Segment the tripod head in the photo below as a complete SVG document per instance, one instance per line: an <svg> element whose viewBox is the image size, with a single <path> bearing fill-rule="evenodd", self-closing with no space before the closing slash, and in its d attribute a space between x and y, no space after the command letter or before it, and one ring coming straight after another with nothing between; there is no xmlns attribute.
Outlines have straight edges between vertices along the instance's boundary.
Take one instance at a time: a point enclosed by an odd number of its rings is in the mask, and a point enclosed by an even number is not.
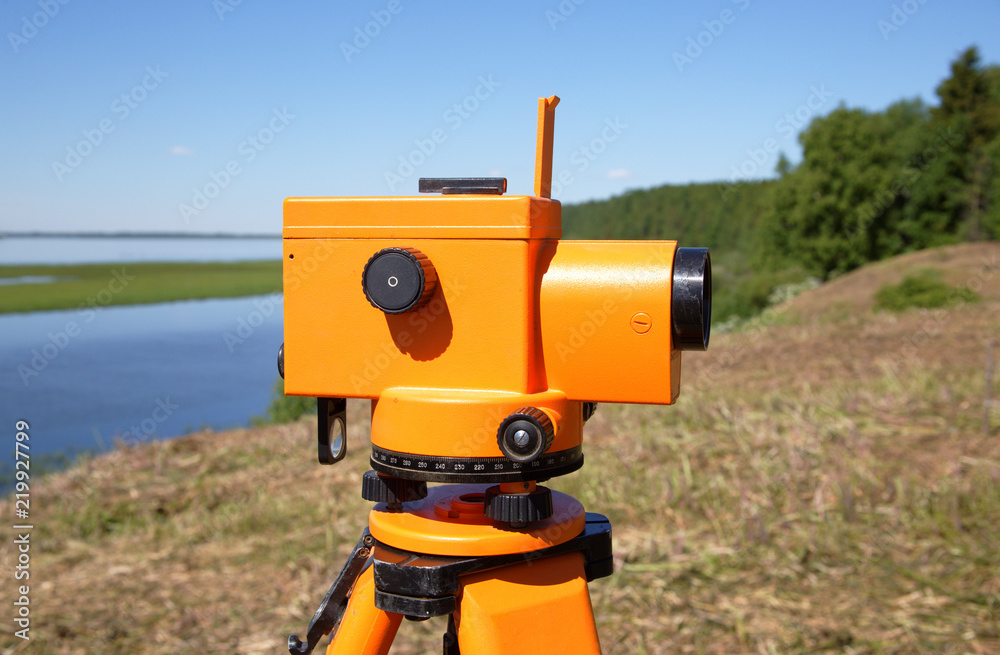
<svg viewBox="0 0 1000 655"><path fill-rule="evenodd" d="M676 241L569 241L561 239L561 203L550 198L553 116L558 97L540 98L534 196L507 196L505 178L421 179L420 191L430 195L407 197L288 198L284 204L284 342L278 358L287 394L319 397L319 462L336 463L346 452L345 415L346 397L372 400L372 464L384 489L370 492L374 500L419 498L426 482L516 483L533 490L535 482L574 471L583 464L582 427L599 402L672 404L680 393L681 351L708 348L711 307L711 265L706 248L679 248Z"/></svg>

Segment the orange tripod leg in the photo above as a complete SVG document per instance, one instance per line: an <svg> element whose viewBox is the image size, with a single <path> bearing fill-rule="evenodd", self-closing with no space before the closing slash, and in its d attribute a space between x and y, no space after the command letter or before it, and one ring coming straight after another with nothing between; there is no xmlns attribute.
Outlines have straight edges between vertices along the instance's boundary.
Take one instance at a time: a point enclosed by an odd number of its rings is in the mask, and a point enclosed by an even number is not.
<svg viewBox="0 0 1000 655"><path fill-rule="evenodd" d="M597 655L601 653L585 575L583 554L577 552L463 576L460 608L455 614L460 652L464 655L499 655L509 653L562 653L578 655Z"/></svg>
<svg viewBox="0 0 1000 655"><path fill-rule="evenodd" d="M374 603L375 588L373 567L368 567L360 576L354 586L340 625L327 651L327 655L387 655L403 617L399 614L390 613L377 609Z"/></svg>

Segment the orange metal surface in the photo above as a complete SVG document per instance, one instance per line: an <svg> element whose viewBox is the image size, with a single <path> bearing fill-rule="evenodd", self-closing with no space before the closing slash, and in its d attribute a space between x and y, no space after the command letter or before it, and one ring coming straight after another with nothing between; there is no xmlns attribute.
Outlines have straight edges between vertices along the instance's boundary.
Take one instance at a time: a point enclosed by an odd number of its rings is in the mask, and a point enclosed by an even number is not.
<svg viewBox="0 0 1000 655"><path fill-rule="evenodd" d="M376 608L374 602L375 587L373 567L368 567L361 575L355 584L341 623L327 650L327 655L386 655L403 619L402 615L385 612Z"/></svg>
<svg viewBox="0 0 1000 655"><path fill-rule="evenodd" d="M561 204L546 197L459 195L444 196L313 198L289 198L284 201L283 239L326 238L344 239L357 238L402 239L557 239L561 237Z"/></svg>
<svg viewBox="0 0 1000 655"><path fill-rule="evenodd" d="M676 398L680 389L681 352L673 349L671 324L672 264L677 244L673 241L564 241L548 245L544 253L539 305L542 347L548 384L573 399L609 402L671 404Z"/></svg>
<svg viewBox="0 0 1000 655"><path fill-rule="evenodd" d="M554 111L560 100L556 95L546 98L539 98L538 105L538 121L536 143L536 154L534 188L535 197L551 198L552 155L554 136Z"/></svg>
<svg viewBox="0 0 1000 655"><path fill-rule="evenodd" d="M391 388L384 391L372 415L372 441L381 447L400 452L434 456L475 457L502 457L497 441L497 428L505 417L526 406L543 407L557 429L551 452L565 450L581 444L582 414L578 403L570 403L559 391L534 394L517 394L444 389Z"/></svg>
<svg viewBox="0 0 1000 655"><path fill-rule="evenodd" d="M592 655L601 653L583 566L583 556L579 553L572 553L463 577L459 611L455 615L460 652L464 655L502 655L517 653Z"/></svg>
<svg viewBox="0 0 1000 655"><path fill-rule="evenodd" d="M445 485L429 488L427 498L406 505L406 512L388 512L383 504L377 505L369 515L369 531L378 541L399 549L422 553L452 556L480 556L530 552L565 542L580 534L585 526L585 512L578 500L553 490L553 516L543 521L531 522L526 528L515 530L493 521L483 515L481 498L476 512L463 512L461 505L449 513L452 498L482 494L488 485Z"/></svg>
<svg viewBox="0 0 1000 655"><path fill-rule="evenodd" d="M539 255L543 240L371 239L315 240L285 239L285 247L285 319L285 391L291 394L337 397L377 398L389 387L490 390L529 394L544 390L544 368L537 366L536 316L534 296ZM391 316L370 305L361 288L362 271L370 257L381 249L394 246L414 246L429 257L438 274L438 289L424 308Z"/></svg>

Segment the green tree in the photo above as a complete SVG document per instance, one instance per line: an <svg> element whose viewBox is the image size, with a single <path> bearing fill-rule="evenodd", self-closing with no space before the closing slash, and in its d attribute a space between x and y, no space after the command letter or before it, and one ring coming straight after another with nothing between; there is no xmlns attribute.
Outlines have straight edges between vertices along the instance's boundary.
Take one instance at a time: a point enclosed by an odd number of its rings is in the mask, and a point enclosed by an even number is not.
<svg viewBox="0 0 1000 655"><path fill-rule="evenodd" d="M898 102L881 114L840 106L827 116L816 118L799 137L803 150L803 162L793 169L783 164L781 181L774 190L772 202L763 219L765 247L759 252L762 263L774 269L798 263L811 273L822 277L852 269L866 262L905 250L912 244L910 239L900 237L893 228L909 198L907 164L928 121L928 110L919 100Z"/></svg>
<svg viewBox="0 0 1000 655"><path fill-rule="evenodd" d="M951 76L938 85L936 92L940 100L940 105L932 110L932 116L936 122L948 125L955 119L964 119L962 127L971 148L981 149L993 140L1000 131L1000 103L997 68L983 69L977 47L969 47L951 65Z"/></svg>
<svg viewBox="0 0 1000 655"><path fill-rule="evenodd" d="M987 161L990 167L989 171L988 182L984 191L984 198L983 227L984 235L995 240L1000 238L1000 135L984 148Z"/></svg>
<svg viewBox="0 0 1000 655"><path fill-rule="evenodd" d="M997 67L983 68L977 48L969 47L951 65L951 75L936 88L941 104L932 110L932 116L936 127L953 135L957 145L943 163L933 168L928 182L940 188L934 199L940 202L938 207L931 206L927 210L943 212L947 223L961 226L960 231L964 237L974 240L997 236L993 230L995 209L991 209L996 193L997 160L992 144L1000 135L1000 74Z"/></svg>
<svg viewBox="0 0 1000 655"><path fill-rule="evenodd" d="M780 183L772 189L771 205L762 218L764 236L757 260L775 270L796 262L815 275L825 276L849 270L867 262L909 251L965 240L1000 236L1000 104L1000 67L982 67L976 48L969 48L952 63L950 76L937 87L940 105L929 109L919 100L897 102L881 113L840 107L826 116L814 119L799 138L803 148L803 163L792 169L785 160L779 164Z"/></svg>

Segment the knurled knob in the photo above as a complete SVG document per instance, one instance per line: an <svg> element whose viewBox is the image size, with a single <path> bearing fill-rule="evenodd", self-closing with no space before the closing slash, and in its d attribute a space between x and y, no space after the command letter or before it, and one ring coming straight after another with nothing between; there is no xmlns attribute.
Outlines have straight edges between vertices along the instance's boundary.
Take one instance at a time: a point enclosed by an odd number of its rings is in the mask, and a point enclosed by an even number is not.
<svg viewBox="0 0 1000 655"><path fill-rule="evenodd" d="M369 501L392 504L421 500L427 496L427 482L380 475L373 470L369 470L364 474L362 482L362 498Z"/></svg>
<svg viewBox="0 0 1000 655"><path fill-rule="evenodd" d="M497 439L500 450L510 460L521 463L529 463L539 458L553 443L555 430L550 419L542 410L532 407L523 407L503 420L499 427Z"/></svg>
<svg viewBox="0 0 1000 655"><path fill-rule="evenodd" d="M434 267L426 255L414 248L406 247L393 247L380 250L371 257L363 269L362 284L366 297L373 306L388 314L398 314L417 309L428 301L436 289L438 278Z"/></svg>
<svg viewBox="0 0 1000 655"><path fill-rule="evenodd" d="M499 485L487 488L484 495L484 513L493 520L510 523L527 523L548 518L553 515L552 494L548 488L539 486L529 493L520 494L502 493Z"/></svg>

